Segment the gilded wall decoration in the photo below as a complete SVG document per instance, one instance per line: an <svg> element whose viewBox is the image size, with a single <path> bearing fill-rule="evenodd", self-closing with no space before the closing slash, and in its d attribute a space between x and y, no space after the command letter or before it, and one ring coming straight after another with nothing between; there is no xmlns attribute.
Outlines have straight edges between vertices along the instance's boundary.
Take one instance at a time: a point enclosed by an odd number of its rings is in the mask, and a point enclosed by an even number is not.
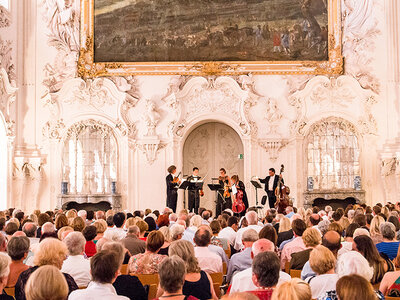
<svg viewBox="0 0 400 300"><path fill-rule="evenodd" d="M131 74L167 74L204 75L273 74L340 74L344 70L341 52L341 0L284 0L239 1L234 2L226 0L215 2L190 0L186 1L171 0L168 4L154 0L146 2L142 0L132 2L120 0L82 0L81 23L81 45L78 72L81 77L108 76L125 76ZM128 19L131 26L126 26Z"/></svg>
<svg viewBox="0 0 400 300"><path fill-rule="evenodd" d="M11 15L8 9L7 9L1 5L0 6L0 28L9 27L11 24Z"/></svg>

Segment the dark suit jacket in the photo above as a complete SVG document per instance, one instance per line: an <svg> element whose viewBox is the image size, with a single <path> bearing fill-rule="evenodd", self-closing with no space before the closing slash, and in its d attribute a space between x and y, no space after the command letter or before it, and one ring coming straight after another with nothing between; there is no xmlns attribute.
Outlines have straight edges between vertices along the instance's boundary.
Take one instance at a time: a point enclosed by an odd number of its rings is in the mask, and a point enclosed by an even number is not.
<svg viewBox="0 0 400 300"><path fill-rule="evenodd" d="M267 193L269 184L270 176L268 176L264 179L260 179L260 182L265 184L265 190ZM274 181L273 188L273 190L274 192L278 184L279 180L279 175L276 175ZM282 183L284 182L282 178Z"/></svg>
<svg viewBox="0 0 400 300"><path fill-rule="evenodd" d="M291 239L293 236L293 232L291 228L289 231L282 232L278 234L277 246L279 247L280 245L283 241Z"/></svg>
<svg viewBox="0 0 400 300"><path fill-rule="evenodd" d="M290 269L298 270L302 270L305 264L309 259L312 248L298 252L290 254L292 258L290 262Z"/></svg>
<svg viewBox="0 0 400 300"><path fill-rule="evenodd" d="M177 189L174 187L178 186L178 183L173 183L173 180L174 178L172 174L168 174L166 178L167 194L167 196L172 195L177 193Z"/></svg>

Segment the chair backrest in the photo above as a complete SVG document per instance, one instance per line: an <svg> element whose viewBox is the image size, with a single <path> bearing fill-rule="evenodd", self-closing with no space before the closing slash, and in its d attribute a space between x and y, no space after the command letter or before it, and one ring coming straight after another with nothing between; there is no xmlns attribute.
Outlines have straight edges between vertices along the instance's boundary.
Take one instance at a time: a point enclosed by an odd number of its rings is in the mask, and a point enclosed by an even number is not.
<svg viewBox="0 0 400 300"><path fill-rule="evenodd" d="M219 300L221 297L221 292L220 283L213 283L213 287L216 295Z"/></svg>
<svg viewBox="0 0 400 300"><path fill-rule="evenodd" d="M380 281L379 283L373 284L374 291L375 290L379 290L380 285ZM385 298L386 300L386 297Z"/></svg>
<svg viewBox="0 0 400 300"><path fill-rule="evenodd" d="M123 275L128 275L128 264L123 264L120 269L120 273Z"/></svg>
<svg viewBox="0 0 400 300"><path fill-rule="evenodd" d="M148 300L151 300L156 298L158 285L156 284L151 284L149 285Z"/></svg>
<svg viewBox="0 0 400 300"><path fill-rule="evenodd" d="M227 273L227 263L225 262L223 262L223 275L226 275Z"/></svg>
<svg viewBox="0 0 400 300"><path fill-rule="evenodd" d="M228 258L232 257L231 256L231 250L229 245L229 249L225 250L224 250Z"/></svg>
<svg viewBox="0 0 400 300"><path fill-rule="evenodd" d="M220 285L222 284L223 280L223 274L221 273L211 273L209 274L213 282L213 284L218 283Z"/></svg>
<svg viewBox="0 0 400 300"><path fill-rule="evenodd" d="M15 287L5 287L4 290L6 293L6 294L10 296L15 297Z"/></svg>
<svg viewBox="0 0 400 300"><path fill-rule="evenodd" d="M285 265L285 272L289 274L290 268L290 262L286 262Z"/></svg>
<svg viewBox="0 0 400 300"><path fill-rule="evenodd" d="M301 278L301 270L298 270L290 269L289 273L292 278Z"/></svg>
<svg viewBox="0 0 400 300"><path fill-rule="evenodd" d="M132 275L137 276L140 281L141 281L142 285L150 285L155 284L157 287L159 283L159 278L158 273L154 274L134 274Z"/></svg>
<svg viewBox="0 0 400 300"><path fill-rule="evenodd" d="M400 298L398 297L393 297L385 296L385 300L399 300Z"/></svg>

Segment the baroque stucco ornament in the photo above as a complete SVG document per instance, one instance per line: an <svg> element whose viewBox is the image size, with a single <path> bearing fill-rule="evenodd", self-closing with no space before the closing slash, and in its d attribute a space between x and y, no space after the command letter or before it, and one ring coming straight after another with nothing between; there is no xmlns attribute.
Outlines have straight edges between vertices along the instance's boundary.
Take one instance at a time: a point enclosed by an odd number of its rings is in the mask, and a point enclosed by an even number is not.
<svg viewBox="0 0 400 300"><path fill-rule="evenodd" d="M0 113L3 114L6 127L6 132L7 136L15 136L15 132L14 128L15 126L15 122L12 118L11 113L11 108L16 98L16 93L18 89L12 85L10 81L7 73L5 69L1 67L0 72Z"/></svg>
<svg viewBox="0 0 400 300"><path fill-rule="evenodd" d="M11 15L8 9L7 10L4 6L0 5L0 28L9 27L11 24Z"/></svg>
<svg viewBox="0 0 400 300"><path fill-rule="evenodd" d="M257 100L261 97L248 90L243 90L234 79L229 77L193 77L182 86L180 81L175 78L173 80L167 94L163 99L167 105L174 113L175 117L169 127L174 136L182 137L187 124L198 121L208 119L212 119L221 120L221 116L233 121L237 127L244 136L255 136L257 133L257 126L250 120L249 113L250 109L255 105Z"/></svg>

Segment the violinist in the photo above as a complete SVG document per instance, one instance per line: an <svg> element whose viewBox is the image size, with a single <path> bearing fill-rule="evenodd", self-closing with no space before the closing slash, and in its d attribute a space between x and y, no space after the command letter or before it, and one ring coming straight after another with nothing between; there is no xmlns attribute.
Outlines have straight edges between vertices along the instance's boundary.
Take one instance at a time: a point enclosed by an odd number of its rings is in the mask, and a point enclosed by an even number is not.
<svg viewBox="0 0 400 300"><path fill-rule="evenodd" d="M220 169L219 184L221 185L222 189L219 191L218 196L218 202L216 206L216 214L217 216L221 214L223 210L232 208L232 202L230 193L231 191L231 181L230 177L226 174L226 170L223 168Z"/></svg>
<svg viewBox="0 0 400 300"><path fill-rule="evenodd" d="M177 171L176 167L177 166L171 165L167 170L169 174L166 177L167 197L167 201L166 205L173 210L174 214L176 211L177 203L178 189L179 183L180 185L179 175L176 176L176 171Z"/></svg>
<svg viewBox="0 0 400 300"><path fill-rule="evenodd" d="M234 174L231 178L232 186L232 198L233 206L234 204L239 202L243 204L242 211L238 212L240 216L244 216L249 206L248 201L247 194L245 188L245 186L243 182L239 180L239 176ZM232 208L234 212L236 210Z"/></svg>
<svg viewBox="0 0 400 300"><path fill-rule="evenodd" d="M269 207L274 209L276 200L275 191L277 187L279 181L280 175L279 176L275 174L275 169L270 167L269 171L269 175L264 179L260 179L260 182L265 184L265 190L268 196ZM261 204L265 206L265 202ZM282 182L283 184L283 180L282 178Z"/></svg>
<svg viewBox="0 0 400 300"><path fill-rule="evenodd" d="M190 188L189 186L188 191L188 206L189 212L193 212L192 211L196 214L198 214L198 210L200 201L200 191L196 188ZM192 175L187 178L187 181L192 182L196 182L201 178L199 175L199 168L195 167L193 169Z"/></svg>

